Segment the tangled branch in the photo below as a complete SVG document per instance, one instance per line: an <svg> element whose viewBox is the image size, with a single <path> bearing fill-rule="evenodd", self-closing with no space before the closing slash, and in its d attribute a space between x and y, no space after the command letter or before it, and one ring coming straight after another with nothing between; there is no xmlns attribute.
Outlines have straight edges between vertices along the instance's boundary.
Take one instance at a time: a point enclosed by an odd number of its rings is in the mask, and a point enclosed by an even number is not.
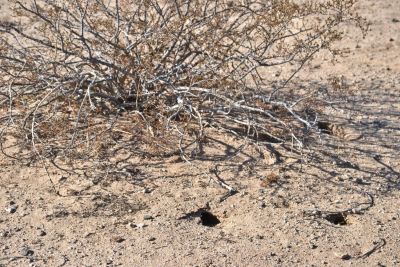
<svg viewBox="0 0 400 267"><path fill-rule="evenodd" d="M289 83L302 68L321 50L328 50L335 56L338 52L331 45L342 38L340 27L351 22L363 27L362 19L354 13L354 0L315 1L275 0L262 1L256 0L237 1L219 0L117 0L113 1L95 0L54 1L36 0L27 3L13 0L16 21L0 22L0 99L2 106L2 136L12 133L17 140L23 140L22 147L45 157L64 155L81 157L101 156L100 150L112 144L115 148L124 140L125 144L136 145L140 143L155 144L163 150L179 146L179 154L185 156L185 149L194 144L199 144L204 141L207 129L217 129L245 138L269 142L283 142L294 139L301 147L303 135L315 126L316 116L309 116L309 109L318 97L317 91L295 92L285 91ZM277 77L268 74L275 68L286 68L288 74L277 83ZM26 153L26 157L31 158L32 154ZM318 100L325 106L323 99Z"/></svg>

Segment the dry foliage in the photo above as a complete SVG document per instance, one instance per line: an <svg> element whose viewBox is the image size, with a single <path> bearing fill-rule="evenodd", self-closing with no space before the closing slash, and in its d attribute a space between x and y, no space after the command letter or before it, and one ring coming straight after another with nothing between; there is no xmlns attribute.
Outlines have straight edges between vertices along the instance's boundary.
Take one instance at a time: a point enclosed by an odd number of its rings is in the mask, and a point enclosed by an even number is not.
<svg viewBox="0 0 400 267"><path fill-rule="evenodd" d="M24 149L26 158L64 156L68 158L107 158L118 149L130 147L142 155L152 150L168 153L177 153L187 160L196 156L196 150L206 139L208 129L220 130L251 140L262 142L283 142L290 140L301 146L303 136L316 126L316 115L312 108L298 108L300 103L317 103L329 105L318 90L288 91L288 84L313 56L321 50L329 50L334 57L340 52L332 49L332 44L342 38L341 27L352 23L363 29L363 21L354 11L355 0L298 1L294 0L248 0L238 1L216 0L94 0L52 1L43 0L26 2L14 1L15 21L0 22L0 95L2 136L14 135L17 144ZM288 74L284 77L270 76L266 70L277 68L286 68ZM2 141L2 152L9 154L5 148Z"/></svg>

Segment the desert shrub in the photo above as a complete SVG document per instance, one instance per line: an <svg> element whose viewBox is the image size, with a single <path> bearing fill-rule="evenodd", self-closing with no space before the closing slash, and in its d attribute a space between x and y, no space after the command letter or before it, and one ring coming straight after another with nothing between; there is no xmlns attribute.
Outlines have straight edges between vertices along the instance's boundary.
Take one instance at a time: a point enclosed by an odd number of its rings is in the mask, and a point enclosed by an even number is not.
<svg viewBox="0 0 400 267"><path fill-rule="evenodd" d="M72 158L108 158L107 148L125 145L134 148L143 148L137 153L144 153L151 148L166 154L176 152L187 159L196 154L186 152L188 146L206 141L207 131L219 130L258 142L284 142L291 140L301 147L303 136L314 128L317 109L328 104L317 90L288 90L288 85L300 70L321 50L329 51L334 56L340 54L332 45L343 37L341 28L352 23L363 29L363 20L354 12L355 0L311 0L307 1L285 0L245 0L239 1L217 0L97 0L43 1L12 1L14 18L0 23L0 71L2 136L12 136L15 143L22 147L26 158L62 155ZM281 76L272 75L277 68L285 70ZM4 153L9 154L5 148L3 139L2 148Z"/></svg>

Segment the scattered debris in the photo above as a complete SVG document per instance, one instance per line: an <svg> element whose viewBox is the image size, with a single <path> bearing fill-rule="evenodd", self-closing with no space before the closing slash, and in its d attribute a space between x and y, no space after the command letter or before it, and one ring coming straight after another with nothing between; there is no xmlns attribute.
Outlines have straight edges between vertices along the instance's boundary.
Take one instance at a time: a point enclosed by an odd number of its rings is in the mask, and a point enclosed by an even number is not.
<svg viewBox="0 0 400 267"><path fill-rule="evenodd" d="M261 181L260 186L262 187L266 187L264 188L271 186L273 184L277 184L281 177L280 176L280 175L275 172L272 172L265 176L265 178Z"/></svg>
<svg viewBox="0 0 400 267"><path fill-rule="evenodd" d="M360 139L362 136L362 134L351 128L346 126L334 123L332 123L324 121L319 121L317 124L317 128L323 133L331 135L337 137L346 141L352 141Z"/></svg>
<svg viewBox="0 0 400 267"><path fill-rule="evenodd" d="M360 178L356 178L356 180L354 181L356 184L363 185L369 185L372 183L368 182L367 182Z"/></svg>
<svg viewBox="0 0 400 267"><path fill-rule="evenodd" d="M354 257L354 258L359 259L364 259L368 257L373 253L379 249L385 246L386 244L386 243L385 239L381 239L377 242L374 242L374 246L366 252L360 255Z"/></svg>
<svg viewBox="0 0 400 267"><path fill-rule="evenodd" d="M314 219L318 218L320 219L324 219L335 225L345 225L347 224L346 219L347 215L352 214L362 214L367 210L371 208L374 204L374 200L372 195L368 193L363 193L368 196L369 200L368 202L364 203L360 203L355 207L340 211L324 211L318 210L304 211L303 214Z"/></svg>
<svg viewBox="0 0 400 267"><path fill-rule="evenodd" d="M234 195L239 192L238 191L232 187L227 184L219 175L218 169L218 165L217 165L212 169L210 169L210 172L216 176L216 180L211 177L210 179L212 179L218 184L222 187L228 190L228 191L225 195L220 198L220 202L222 202L228 198L229 197Z"/></svg>

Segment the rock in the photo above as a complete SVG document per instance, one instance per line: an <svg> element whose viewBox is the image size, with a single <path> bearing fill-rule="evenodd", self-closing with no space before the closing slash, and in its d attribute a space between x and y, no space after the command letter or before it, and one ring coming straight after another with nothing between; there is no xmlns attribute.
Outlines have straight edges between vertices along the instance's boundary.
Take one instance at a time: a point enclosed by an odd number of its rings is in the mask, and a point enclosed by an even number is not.
<svg viewBox="0 0 400 267"><path fill-rule="evenodd" d="M141 229L147 226L146 224L142 223L134 224L136 223L128 223L128 226L132 228L136 228Z"/></svg>
<svg viewBox="0 0 400 267"><path fill-rule="evenodd" d="M393 23L397 23L400 22L400 20L396 18L393 18L392 21Z"/></svg>
<svg viewBox="0 0 400 267"><path fill-rule="evenodd" d="M40 236L46 236L47 234L44 230L40 229L42 230L38 230L37 235Z"/></svg>
<svg viewBox="0 0 400 267"><path fill-rule="evenodd" d="M340 259L345 260L350 260L352 258L351 255L347 254L338 255L340 256Z"/></svg>
<svg viewBox="0 0 400 267"><path fill-rule="evenodd" d="M266 207L266 206L265 202L262 201L258 203L260 204L258 205L260 209L262 209Z"/></svg>
<svg viewBox="0 0 400 267"><path fill-rule="evenodd" d="M356 178L354 182L357 184L361 185L365 185L369 183L362 181L364 180L360 178Z"/></svg>
<svg viewBox="0 0 400 267"><path fill-rule="evenodd" d="M154 190L150 188L145 188L144 190L143 188L143 193L146 194L148 194L152 192Z"/></svg>
<svg viewBox="0 0 400 267"><path fill-rule="evenodd" d="M155 241L157 239L155 237L151 237L147 240L150 241Z"/></svg>
<svg viewBox="0 0 400 267"><path fill-rule="evenodd" d="M351 259L351 256L349 254L345 254L343 255L342 255L341 259L343 260L347 260L346 261Z"/></svg>
<svg viewBox="0 0 400 267"><path fill-rule="evenodd" d="M84 237L86 238L92 235L94 235L94 232L85 232L83 236Z"/></svg>
<svg viewBox="0 0 400 267"><path fill-rule="evenodd" d="M117 243L121 243L125 241L126 239L120 236L115 236L117 237L113 237L112 240L113 241Z"/></svg>
<svg viewBox="0 0 400 267"><path fill-rule="evenodd" d="M34 251L29 248L30 247L25 246L21 249L20 253L21 255L26 257L31 256L34 254Z"/></svg>
<svg viewBox="0 0 400 267"><path fill-rule="evenodd" d="M10 232L5 230L4 231L0 231L0 237L9 237L10 236Z"/></svg>
<svg viewBox="0 0 400 267"><path fill-rule="evenodd" d="M144 215L143 219L144 217L144 220L152 220L155 218L153 216L149 215Z"/></svg>
<svg viewBox="0 0 400 267"><path fill-rule="evenodd" d="M10 201L9 205L5 208L6 212L10 213L11 214L16 212L18 207L17 206L15 203L16 202Z"/></svg>

